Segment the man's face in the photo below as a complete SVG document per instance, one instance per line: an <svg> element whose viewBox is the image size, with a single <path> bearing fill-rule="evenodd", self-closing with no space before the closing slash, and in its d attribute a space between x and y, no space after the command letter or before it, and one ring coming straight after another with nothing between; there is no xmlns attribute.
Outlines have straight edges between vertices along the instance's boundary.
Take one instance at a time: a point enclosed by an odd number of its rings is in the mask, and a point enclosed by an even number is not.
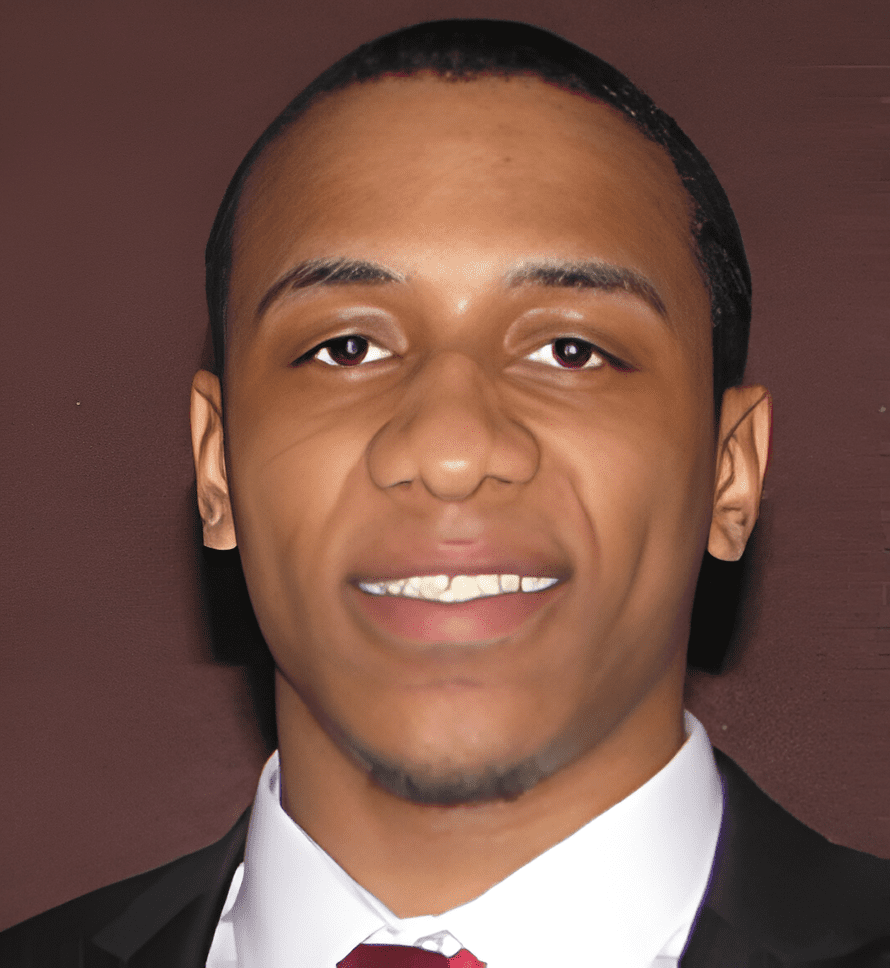
<svg viewBox="0 0 890 968"><path fill-rule="evenodd" d="M529 78L461 82L412 77L354 87L321 101L268 153L248 184L237 225L225 381L226 454L236 531L252 601L278 668L278 702L299 709L348 756L406 771L419 788L476 790L520 763L530 781L587 755L636 716L678 718L691 597L712 514L714 459L709 302L692 250L687 199L668 157L610 108ZM454 582L444 601L431 601L454 576L486 576Z"/></svg>

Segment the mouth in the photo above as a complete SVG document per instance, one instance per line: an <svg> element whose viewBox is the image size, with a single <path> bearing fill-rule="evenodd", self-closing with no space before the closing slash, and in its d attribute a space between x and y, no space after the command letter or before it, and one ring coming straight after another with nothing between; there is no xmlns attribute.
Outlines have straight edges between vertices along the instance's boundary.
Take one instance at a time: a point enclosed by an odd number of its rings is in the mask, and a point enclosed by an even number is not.
<svg viewBox="0 0 890 968"><path fill-rule="evenodd" d="M454 645L467 645L492 643L516 632L555 598L565 583L557 577L502 573L420 575L379 580L359 580L354 583L354 604L368 621L381 632L402 641Z"/></svg>
<svg viewBox="0 0 890 968"><path fill-rule="evenodd" d="M372 582L360 581L356 584L364 592L370 595L422 600L442 604L457 604L502 595L525 594L541 592L557 584L558 578L539 576L521 576L517 574L440 575L415 576Z"/></svg>

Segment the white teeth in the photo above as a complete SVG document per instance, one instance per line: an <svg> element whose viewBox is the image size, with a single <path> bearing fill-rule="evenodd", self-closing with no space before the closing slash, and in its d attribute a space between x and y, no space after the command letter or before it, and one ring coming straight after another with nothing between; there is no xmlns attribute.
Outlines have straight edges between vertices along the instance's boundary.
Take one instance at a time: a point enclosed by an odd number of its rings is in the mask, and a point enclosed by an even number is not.
<svg viewBox="0 0 890 968"><path fill-rule="evenodd" d="M419 582L419 590L421 597L430 600L435 600L443 592L448 588L449 582L447 575L439 575L435 576L425 576L409 580Z"/></svg>
<svg viewBox="0 0 890 968"><path fill-rule="evenodd" d="M469 576L456 576L452 579L450 590L454 601L466 601L480 596L484 594L476 578Z"/></svg>
<svg viewBox="0 0 890 968"><path fill-rule="evenodd" d="M521 590L524 592L536 592L551 587L558 579L541 577L523 577L521 580Z"/></svg>
<svg viewBox="0 0 890 968"><path fill-rule="evenodd" d="M399 597L420 598L441 603L457 603L500 594L531 593L543 590L556 584L558 579L551 577L520 576L513 574L487 574L483 575L459 575L449 579L448 575L414 576L406 579L376 582L360 582L359 587L368 594Z"/></svg>

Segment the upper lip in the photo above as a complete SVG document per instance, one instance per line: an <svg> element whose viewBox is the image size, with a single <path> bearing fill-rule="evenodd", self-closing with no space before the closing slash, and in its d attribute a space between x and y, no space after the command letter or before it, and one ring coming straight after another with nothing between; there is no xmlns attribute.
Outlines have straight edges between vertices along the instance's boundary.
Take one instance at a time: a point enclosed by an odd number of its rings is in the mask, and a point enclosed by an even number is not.
<svg viewBox="0 0 890 968"><path fill-rule="evenodd" d="M511 552L495 551L490 544L481 541L468 543L442 543L430 548L404 549L401 554L394 548L353 569L346 580L353 584L364 582L397 581L418 576L446 575L450 578L460 575L514 574L529 577L550 577L564 580L571 571L565 561L560 561L556 555L528 549L516 550Z"/></svg>

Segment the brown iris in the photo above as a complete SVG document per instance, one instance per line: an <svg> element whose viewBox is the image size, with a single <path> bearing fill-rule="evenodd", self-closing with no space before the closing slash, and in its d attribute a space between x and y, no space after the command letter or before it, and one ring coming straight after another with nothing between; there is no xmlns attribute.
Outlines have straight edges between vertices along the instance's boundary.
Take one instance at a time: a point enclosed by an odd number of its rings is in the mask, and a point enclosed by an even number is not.
<svg viewBox="0 0 890 968"><path fill-rule="evenodd" d="M561 365L570 368L580 368L588 363L594 352L594 347L585 341L574 338L561 338L553 341L553 356Z"/></svg>
<svg viewBox="0 0 890 968"><path fill-rule="evenodd" d="M331 359L339 365L347 366L359 364L367 354L369 346L368 340L360 336L354 335L349 335L326 342L325 346Z"/></svg>

